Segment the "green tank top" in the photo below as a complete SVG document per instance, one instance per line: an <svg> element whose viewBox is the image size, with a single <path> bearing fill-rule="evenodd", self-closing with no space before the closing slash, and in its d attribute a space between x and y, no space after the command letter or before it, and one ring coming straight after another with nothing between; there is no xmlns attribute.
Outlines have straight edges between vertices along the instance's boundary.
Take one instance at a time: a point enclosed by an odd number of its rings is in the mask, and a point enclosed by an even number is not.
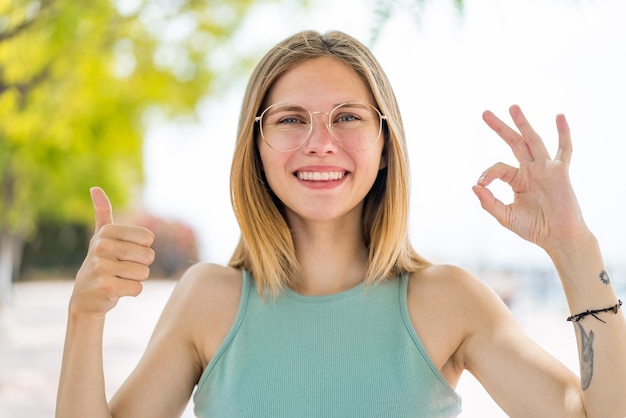
<svg viewBox="0 0 626 418"><path fill-rule="evenodd" d="M292 417L297 418L438 417L454 417L461 413L461 400L429 358L409 318L407 304L408 275L367 287L362 284L341 293L321 296L304 296L288 290L275 299L259 297L254 279L244 270L240 307L235 321L229 333L202 375L194 394L195 415L202 418L235 418L244 417L265 418Z"/></svg>

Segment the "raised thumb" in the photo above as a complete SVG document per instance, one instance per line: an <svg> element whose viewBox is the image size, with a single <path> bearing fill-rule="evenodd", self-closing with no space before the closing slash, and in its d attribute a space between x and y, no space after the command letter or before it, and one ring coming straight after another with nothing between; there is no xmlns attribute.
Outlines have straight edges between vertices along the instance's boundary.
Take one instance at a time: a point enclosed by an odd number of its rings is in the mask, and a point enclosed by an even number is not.
<svg viewBox="0 0 626 418"><path fill-rule="evenodd" d="M91 197L95 214L95 231L97 232L105 225L113 223L112 207L109 199L105 192L101 188L97 187L92 187L90 190Z"/></svg>

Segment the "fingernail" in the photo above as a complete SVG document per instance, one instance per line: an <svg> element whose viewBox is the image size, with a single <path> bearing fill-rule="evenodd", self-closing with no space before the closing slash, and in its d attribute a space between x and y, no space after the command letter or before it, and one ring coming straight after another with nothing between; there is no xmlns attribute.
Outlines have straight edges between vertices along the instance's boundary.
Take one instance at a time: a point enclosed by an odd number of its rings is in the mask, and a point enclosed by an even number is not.
<svg viewBox="0 0 626 418"><path fill-rule="evenodd" d="M485 174L481 174L481 175L477 181L478 184L482 183L486 178Z"/></svg>

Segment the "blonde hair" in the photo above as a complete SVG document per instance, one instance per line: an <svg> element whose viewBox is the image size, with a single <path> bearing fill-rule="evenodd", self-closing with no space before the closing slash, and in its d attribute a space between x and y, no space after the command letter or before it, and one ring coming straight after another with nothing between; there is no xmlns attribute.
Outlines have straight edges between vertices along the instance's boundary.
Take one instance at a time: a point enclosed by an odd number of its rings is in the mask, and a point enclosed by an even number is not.
<svg viewBox="0 0 626 418"><path fill-rule="evenodd" d="M404 130L398 105L391 86L379 63L368 48L352 37L341 32L334 31L323 34L313 31L303 31L288 38L271 49L260 61L251 75L243 100L231 172L231 197L233 208L241 230L241 238L229 263L231 267L249 269L262 293L267 289L276 295L287 286L296 286L301 274L290 231L282 211L282 204L272 192L265 180L257 144L258 133L254 119L262 110L266 96L276 80L283 74L306 60L329 56L337 59L355 71L370 88L378 108L387 118L384 125L386 165L380 172L364 201L362 229L365 244L369 251L369 264L365 280L369 284L390 278L405 272L412 272L431 264L415 252L408 239L409 185L409 167Z"/></svg>

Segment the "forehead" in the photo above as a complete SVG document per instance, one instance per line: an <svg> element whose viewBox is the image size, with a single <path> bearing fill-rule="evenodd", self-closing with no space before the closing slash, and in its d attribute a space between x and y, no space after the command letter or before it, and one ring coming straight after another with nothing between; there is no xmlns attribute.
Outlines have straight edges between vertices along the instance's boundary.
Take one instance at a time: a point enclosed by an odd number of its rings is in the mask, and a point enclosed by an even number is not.
<svg viewBox="0 0 626 418"><path fill-rule="evenodd" d="M373 98L370 87L359 75L356 71L334 57L321 57L305 61L282 74L274 83L269 92L266 99L266 105L288 102L298 104L314 109L326 109L347 101L357 101L375 104Z"/></svg>

